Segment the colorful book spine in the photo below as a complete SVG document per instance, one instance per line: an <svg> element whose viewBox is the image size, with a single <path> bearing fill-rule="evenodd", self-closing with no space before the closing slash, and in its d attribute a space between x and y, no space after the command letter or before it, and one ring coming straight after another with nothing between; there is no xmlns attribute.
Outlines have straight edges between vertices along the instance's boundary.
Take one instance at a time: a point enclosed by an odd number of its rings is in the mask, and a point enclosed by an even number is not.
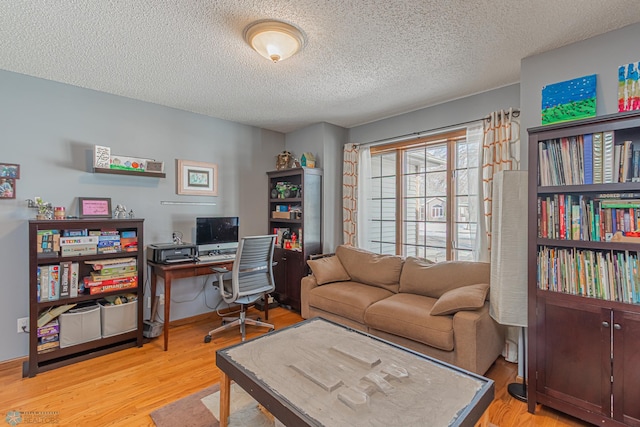
<svg viewBox="0 0 640 427"><path fill-rule="evenodd" d="M584 172L584 184L590 185L594 183L594 167L593 144L593 134L586 134L582 136L583 140L584 147L583 151L583 155L584 161L583 160Z"/></svg>

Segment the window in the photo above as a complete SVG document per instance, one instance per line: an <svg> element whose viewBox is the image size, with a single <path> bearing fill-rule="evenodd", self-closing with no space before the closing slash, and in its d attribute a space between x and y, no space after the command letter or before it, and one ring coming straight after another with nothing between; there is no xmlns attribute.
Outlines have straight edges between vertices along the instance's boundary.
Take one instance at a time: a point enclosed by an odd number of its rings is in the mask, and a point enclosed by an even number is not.
<svg viewBox="0 0 640 427"><path fill-rule="evenodd" d="M473 242L477 228L479 143L467 143L466 131L463 130L407 142L371 147L371 186L372 190L368 249L376 252L428 258L433 261L456 260L473 260Z"/></svg>

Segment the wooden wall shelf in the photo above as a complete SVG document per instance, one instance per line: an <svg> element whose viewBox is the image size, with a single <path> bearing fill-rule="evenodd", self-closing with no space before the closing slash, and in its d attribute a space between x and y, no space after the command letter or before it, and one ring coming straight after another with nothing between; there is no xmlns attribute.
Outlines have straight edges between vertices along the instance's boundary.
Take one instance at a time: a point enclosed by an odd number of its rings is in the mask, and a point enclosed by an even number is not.
<svg viewBox="0 0 640 427"><path fill-rule="evenodd" d="M94 168L94 173L96 173L122 175L141 176L148 177L165 178L166 174L162 172L137 171L133 171L116 169L98 168Z"/></svg>

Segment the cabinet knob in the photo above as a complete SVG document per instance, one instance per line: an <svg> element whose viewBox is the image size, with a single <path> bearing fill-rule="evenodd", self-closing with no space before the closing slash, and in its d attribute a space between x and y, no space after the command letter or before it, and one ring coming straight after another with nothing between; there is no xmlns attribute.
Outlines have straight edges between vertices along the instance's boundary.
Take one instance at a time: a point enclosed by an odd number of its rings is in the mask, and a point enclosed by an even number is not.
<svg viewBox="0 0 640 427"><path fill-rule="evenodd" d="M604 328L608 328L610 326L609 323L610 322L604 321L603 320L602 325Z"/></svg>
<svg viewBox="0 0 640 427"><path fill-rule="evenodd" d="M614 329L619 330L621 329L621 325L617 323L614 324Z"/></svg>

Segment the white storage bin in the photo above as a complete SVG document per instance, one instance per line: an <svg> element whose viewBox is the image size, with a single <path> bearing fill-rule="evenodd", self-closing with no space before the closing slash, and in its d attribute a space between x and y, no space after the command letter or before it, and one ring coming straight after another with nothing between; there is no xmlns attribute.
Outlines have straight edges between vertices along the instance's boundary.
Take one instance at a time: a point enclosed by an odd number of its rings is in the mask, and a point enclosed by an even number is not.
<svg viewBox="0 0 640 427"><path fill-rule="evenodd" d="M101 337L100 307L98 305L74 310L60 314L59 318L60 328L60 347L62 348L102 338Z"/></svg>
<svg viewBox="0 0 640 427"><path fill-rule="evenodd" d="M102 337L104 338L132 331L137 328L138 301L132 301L130 302L118 305L100 305L100 314L102 329Z"/></svg>

